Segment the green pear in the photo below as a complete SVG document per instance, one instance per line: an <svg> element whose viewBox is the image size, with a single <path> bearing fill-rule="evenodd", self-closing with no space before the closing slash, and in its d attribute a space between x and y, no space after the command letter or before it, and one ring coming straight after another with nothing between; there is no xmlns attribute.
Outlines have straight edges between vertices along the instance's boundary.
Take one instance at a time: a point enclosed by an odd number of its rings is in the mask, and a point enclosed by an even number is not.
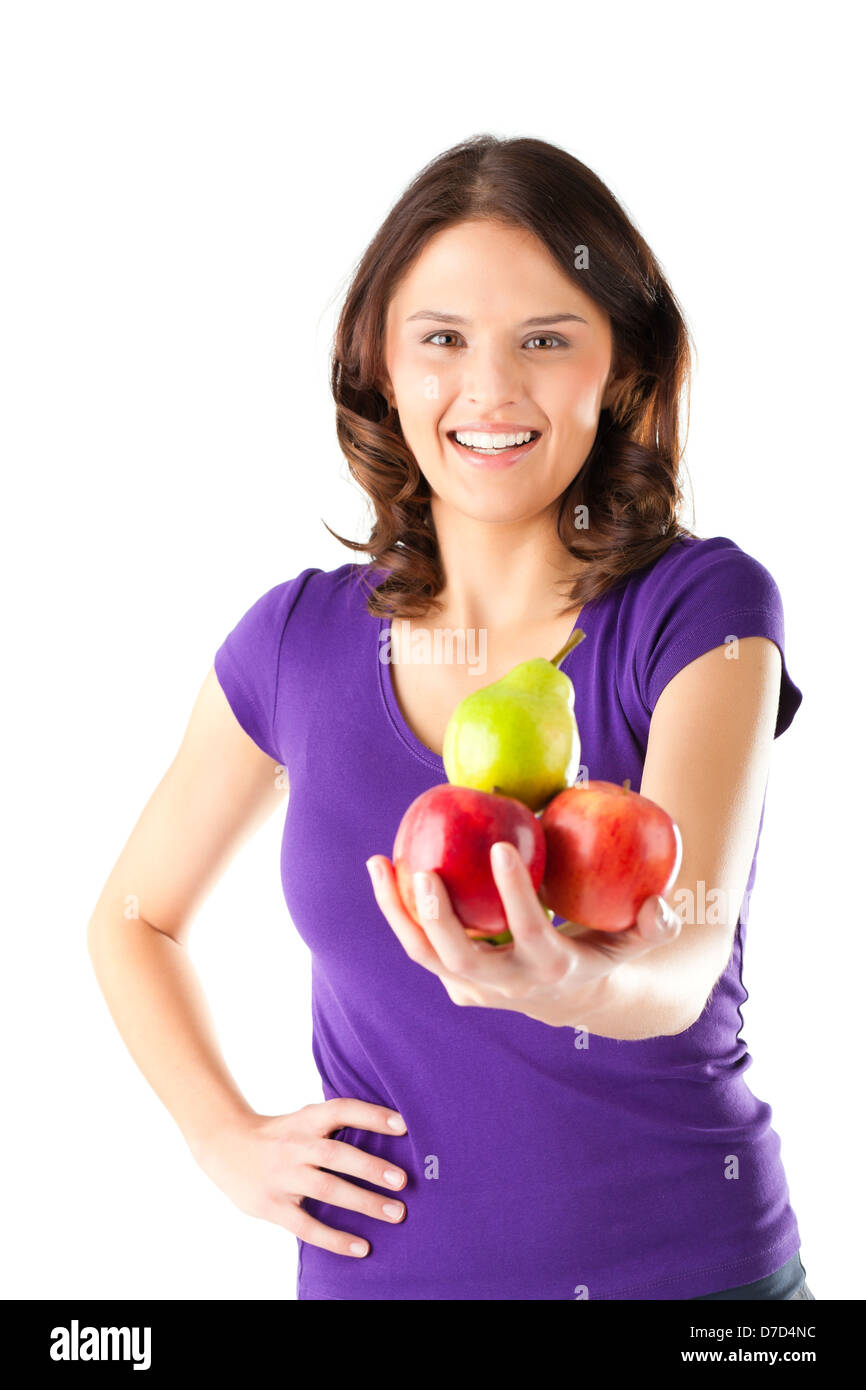
<svg viewBox="0 0 866 1390"><path fill-rule="evenodd" d="M574 688L568 676L558 668L562 660L586 635L578 628L554 659L535 658L516 665L507 675L465 697L454 710L444 735L443 760L449 783L513 797L537 811L555 795L574 783L580 764L580 740L574 713Z"/></svg>

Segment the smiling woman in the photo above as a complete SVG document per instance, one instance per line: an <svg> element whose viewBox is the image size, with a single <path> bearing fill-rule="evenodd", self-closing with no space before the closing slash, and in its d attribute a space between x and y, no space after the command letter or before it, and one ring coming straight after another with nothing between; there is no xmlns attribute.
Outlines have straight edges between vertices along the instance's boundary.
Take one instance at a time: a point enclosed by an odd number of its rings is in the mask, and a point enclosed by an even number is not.
<svg viewBox="0 0 866 1390"><path fill-rule="evenodd" d="M608 316L560 272L534 233L492 220L479 218L440 231L394 291L388 309L386 342L387 394L400 400L399 422L434 496L459 496L482 517L517 517L542 486L549 506L560 498L573 480L576 464L588 458L598 426L599 412L616 398L617 383L613 381L611 328ZM414 323L443 317L430 310L405 313L435 285L453 301L470 306L471 316L444 315L447 322L459 321L462 330L419 334ZM483 418L465 419L466 404L492 389L494 396L509 395L509 378L521 380L521 392L532 399L532 419L515 418L514 405ZM476 472L518 467L508 489L481 490ZM577 305L582 313L553 309L549 316L521 318L521 307L560 298ZM522 273L506 294L501 289L506 264L520 264ZM448 448L471 470L448 468L448 458L439 466L443 436ZM530 331L568 321L569 335ZM447 345L434 340L446 338L458 340ZM462 418L448 422L456 409Z"/></svg>
<svg viewBox="0 0 866 1390"><path fill-rule="evenodd" d="M666 899L646 901L633 928L614 937L549 924L519 859L492 865L515 943L499 950L471 943L435 874L419 897L435 910L422 927L406 913L389 859L391 819L369 864L379 905L407 957L441 983L451 1003L577 1031L590 1039L583 1065L547 1103L540 1078L551 1066L549 1041L520 1033L521 1068L491 1044L518 1041L504 1025L436 1024L437 1079L423 1083L416 1042L392 1038L416 1058L411 1082L379 1058L376 1085L416 1121L426 1148L449 1151L453 1173L475 1171L472 1133L499 1134L496 1150L513 1154L509 1205L526 1202L519 1277L506 1289L496 1202L472 1188L458 1224L473 1240L472 1296L464 1289L469 1255L455 1226L432 1273L427 1216L444 1232L449 1189L433 1205L416 1194L414 1247L405 1239L400 1284L420 1298L486 1296L496 1269L502 1297L571 1297L568 1267L591 1298L749 1297L785 1297L799 1238L767 1105L754 1100L741 1078L749 1059L741 1034L742 956L773 739L789 725L802 697L785 668L782 600L770 573L727 538L701 540L681 524L679 406L688 386L688 334L679 307L650 249L597 176L564 152L539 141L479 138L440 155L399 199L361 261L337 329L332 376L340 434L352 471L374 503L375 521L364 549L373 558L347 581L389 638L397 614L403 635L378 683L400 749L376 795L398 814L426 786L444 781L443 733L457 702L479 685L465 665L419 665L403 652L443 628L486 632L489 684L527 657L560 650L579 620L589 639L562 663L575 685L584 779L631 781L675 819L684 837L683 863ZM331 1296L338 1272L305 1253L303 1297ZM364 1274L374 1296L395 1297L384 1260ZM510 1127L516 1110L537 1126L543 1149ZM485 1087L473 1088L461 1063L467 1044ZM352 1084L336 1051L325 1084ZM431 1099L447 1074L447 1113ZM557 1216L544 1247L542 1206ZM731 1152L742 1160L737 1183L728 1182ZM673 931L656 928L656 906ZM558 1184L550 1165L571 1176Z"/></svg>
<svg viewBox="0 0 866 1390"><path fill-rule="evenodd" d="M551 561L558 570L573 556L562 583L570 606L597 596L610 584L661 556L677 535L691 534L679 519L682 454L678 411L688 390L690 347L685 319L655 257L610 191L592 171L561 149L540 140L478 137L447 151L422 170L394 207L362 257L340 315L331 363L338 435L351 471L374 504L375 520L368 542L339 538L388 572L370 596L370 612L422 617L438 610L447 571L434 521L436 496L453 495L481 521L524 521L541 500L548 515L545 536L557 542ZM580 507L592 516L592 526L575 526ZM511 446L510 436L528 431L531 441ZM497 485L507 469L508 493Z"/></svg>
<svg viewBox="0 0 866 1390"><path fill-rule="evenodd" d="M699 538L680 524L680 405L688 377L687 329L651 251L600 179L564 151L539 141L477 137L433 160L396 203L361 260L339 322L332 367L339 442L375 513L362 564L300 570L255 599L221 643L179 755L106 892L110 903L143 874L141 931L105 908L93 938L102 976L139 1055L194 1137L202 1167L246 1210L286 1226L299 1238L299 1299L466 1300L792 1298L800 1239L770 1109L744 1082L751 1059L741 1033L745 934L773 742L790 725L802 698L785 665L782 598L770 572L726 536ZM582 779L629 784L662 807L681 829L682 863L668 894L641 902L633 924L614 934L549 920L525 867L493 842L489 862L512 940L502 947L471 940L436 874L419 887L423 922L405 912L389 855L404 814L417 797L445 783L444 732L459 701L480 689L474 642L439 641L443 634L482 634L487 685L527 660L557 654L574 688ZM326 1100L288 1116L256 1116L236 1092L193 1004L180 1019L181 933L216 869L275 800L275 771L290 787L280 863L285 901L312 958L313 1053ZM680 921L672 906L681 899L722 908ZM386 1186L405 1187L405 1204L382 1200Z"/></svg>

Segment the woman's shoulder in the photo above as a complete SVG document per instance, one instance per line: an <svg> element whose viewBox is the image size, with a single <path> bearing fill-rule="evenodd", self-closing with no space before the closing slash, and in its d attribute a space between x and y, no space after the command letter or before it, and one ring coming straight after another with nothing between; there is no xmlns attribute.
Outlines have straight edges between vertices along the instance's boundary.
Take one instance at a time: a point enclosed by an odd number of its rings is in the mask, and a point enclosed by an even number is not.
<svg viewBox="0 0 866 1390"><path fill-rule="evenodd" d="M302 572L292 584L303 580L301 606L305 613L325 613L333 621L342 616L351 619L367 614L366 601L368 596L384 576L370 564L350 561L332 569L311 568Z"/></svg>
<svg viewBox="0 0 866 1390"><path fill-rule="evenodd" d="M278 698L293 699L299 709L308 695L310 674L339 670L367 638L367 631L356 619L366 610L358 579L365 566L348 563L328 571L311 565L272 585L252 599L240 600L240 613L214 653L213 664L218 679L240 723L259 745L280 761L276 727Z"/></svg>
<svg viewBox="0 0 866 1390"><path fill-rule="evenodd" d="M779 588L771 572L763 562L729 537L720 535L703 538L687 533L676 536L667 549L653 563L629 576L624 591L629 600L629 607L644 607L650 603L656 612L687 601L693 606L723 608L729 611L776 611L780 604Z"/></svg>
<svg viewBox="0 0 866 1390"><path fill-rule="evenodd" d="M352 562L348 562L340 566L327 570L317 566L308 566L275 583L248 602L250 612L256 610L274 620L287 617L295 610L306 613L332 604L340 598L365 592L372 581L367 579L368 566Z"/></svg>
<svg viewBox="0 0 866 1390"><path fill-rule="evenodd" d="M364 608L363 572L368 567L350 562L330 570L315 566L308 566L256 593L241 599L235 611L241 613L222 644L237 658L261 661L267 653L278 653L289 633L294 642L302 640L305 633L309 633L313 641L326 630L332 630L339 626L342 617L352 622Z"/></svg>
<svg viewBox="0 0 866 1390"><path fill-rule="evenodd" d="M692 660L721 645L735 656L740 638L764 635L778 645L782 658L782 687L777 734L789 725L803 696L791 679L786 665L784 612L780 589L767 566L727 536L700 538L689 534L678 536L653 564L629 577L616 616L617 651L626 684L634 685L646 712L650 714L665 684Z"/></svg>

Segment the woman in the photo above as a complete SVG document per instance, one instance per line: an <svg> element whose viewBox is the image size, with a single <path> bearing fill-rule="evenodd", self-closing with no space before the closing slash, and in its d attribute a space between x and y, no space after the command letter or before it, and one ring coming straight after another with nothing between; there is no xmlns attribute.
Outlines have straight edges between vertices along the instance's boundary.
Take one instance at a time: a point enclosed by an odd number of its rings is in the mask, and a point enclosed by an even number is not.
<svg viewBox="0 0 866 1390"><path fill-rule="evenodd" d="M281 1224L299 1238L299 1299L810 1299L770 1107L752 1095L743 1076L751 1061L741 1036L742 956L773 739L788 727L803 697L785 669L782 601L769 571L725 536L702 540L679 524L680 404L691 361L683 316L654 256L605 185L569 154L542 141L478 136L434 159L397 202L360 262L337 329L332 378L341 448L376 512L364 563L304 570L260 596L227 636L201 689L182 745L107 882L88 929L99 982L134 1057L179 1124L201 1166L244 1212ZM575 685L583 779L625 781L665 808L680 826L685 852L671 892L643 903L634 927L614 937L548 918L508 845L491 860L514 942L498 947L468 939L436 874L415 888L430 910L421 929L401 905L389 852L403 812L417 795L444 780L444 727L460 699L528 658L558 652L579 622L586 636L561 665ZM313 954L313 1050L326 1099L288 1115L262 1116L252 1110L226 1071L185 946L193 912L245 837L281 802L289 785L281 871L290 916ZM120 908L130 890L138 894L141 918L130 925Z"/></svg>

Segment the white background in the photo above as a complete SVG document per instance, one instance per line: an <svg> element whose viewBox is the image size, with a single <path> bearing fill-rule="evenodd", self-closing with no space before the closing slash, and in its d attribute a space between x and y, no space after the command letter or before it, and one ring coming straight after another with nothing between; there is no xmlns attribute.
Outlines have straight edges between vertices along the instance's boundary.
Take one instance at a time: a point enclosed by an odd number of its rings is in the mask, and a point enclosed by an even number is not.
<svg viewBox="0 0 866 1390"><path fill-rule="evenodd" d="M470 134L535 135L566 147L608 182L655 250L683 306L699 348L687 454L700 536L727 535L771 570L785 601L788 666L805 702L774 750L745 961L749 1086L773 1107L810 1285L818 1298L862 1298L863 763L858 726L863 700L862 224L855 205L860 166L856 9L846 4L578 5L326 5L311 17L288 3L28 3L3 6L0 37L3 539L6 849L2 1028L4 1136L1 1152L5 1297L294 1298L297 1244L285 1230L242 1214L196 1166L174 1122L132 1062L98 989L86 949L86 923L116 856L179 745L194 698L221 640L257 596L310 564L330 569L354 558L321 524L362 540L368 514L337 447L327 369L331 332L354 265L391 205L424 162ZM323 1097L310 1052L309 955L288 920L279 885L280 811L234 862L197 920L191 946L231 1069L253 1105L275 1115Z"/></svg>

